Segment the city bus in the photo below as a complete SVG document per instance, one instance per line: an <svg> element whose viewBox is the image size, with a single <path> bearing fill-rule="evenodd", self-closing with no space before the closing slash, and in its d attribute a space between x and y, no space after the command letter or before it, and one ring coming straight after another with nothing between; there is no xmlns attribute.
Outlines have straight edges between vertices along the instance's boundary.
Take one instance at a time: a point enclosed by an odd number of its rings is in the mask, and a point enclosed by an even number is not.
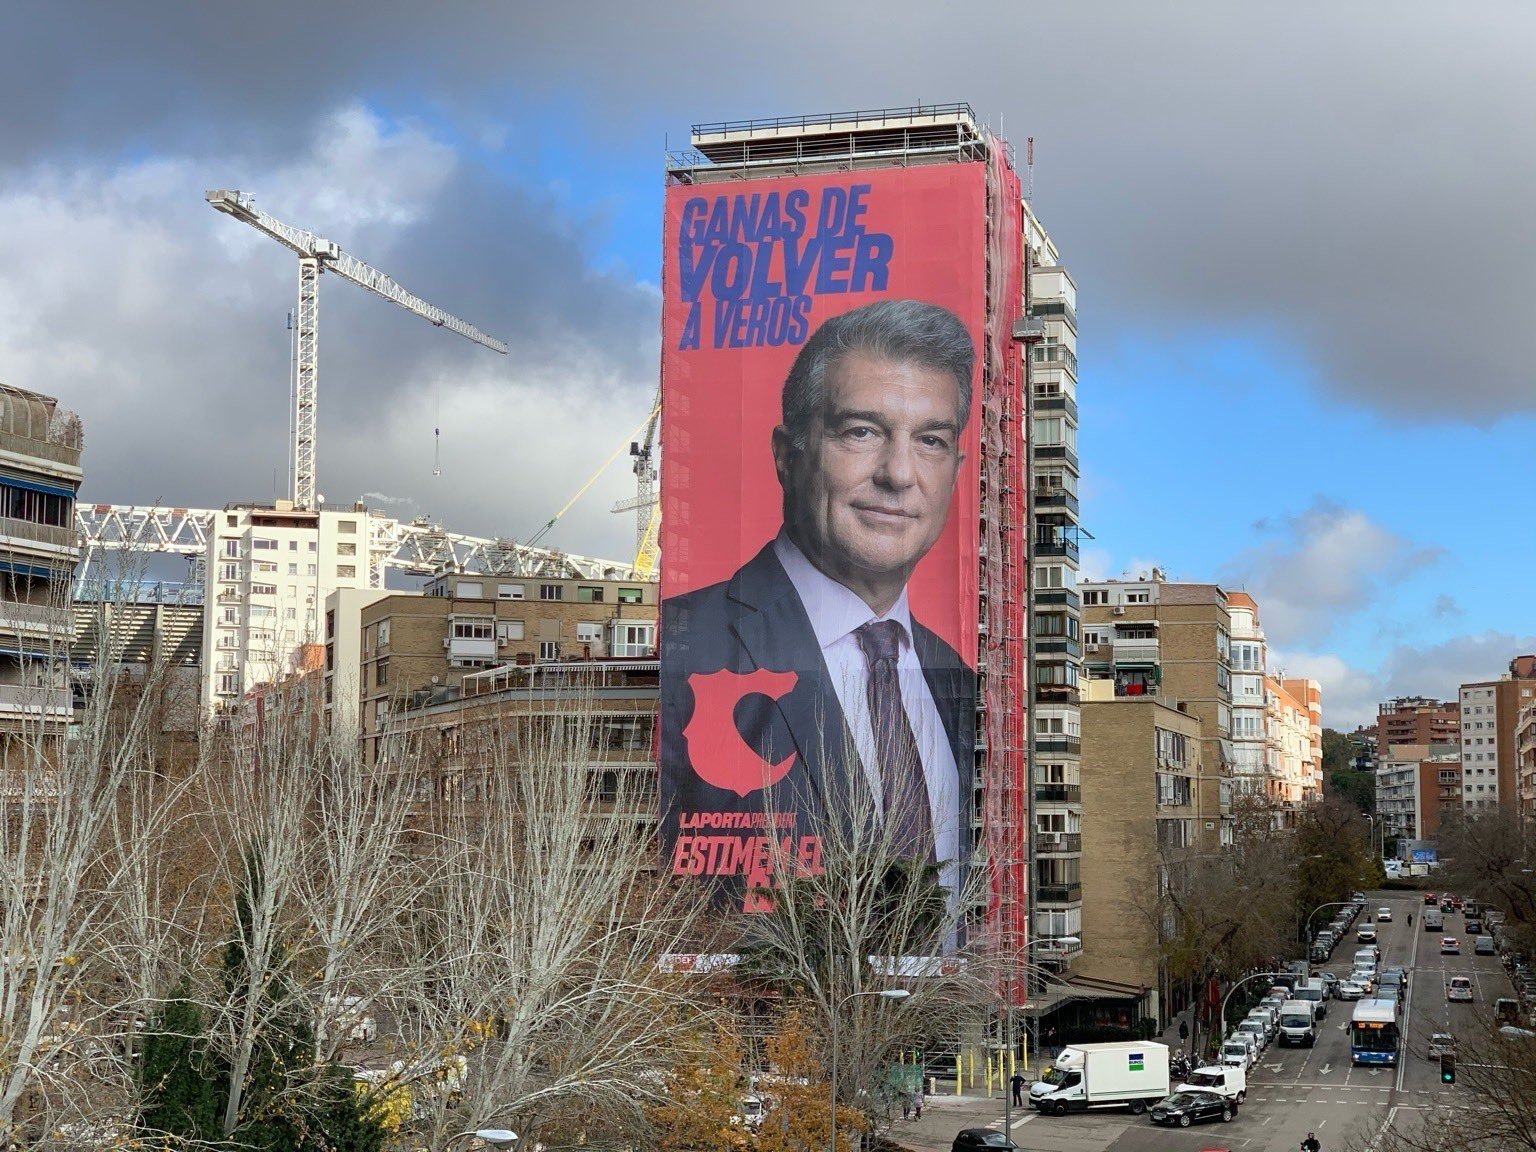
<svg viewBox="0 0 1536 1152"><path fill-rule="evenodd" d="M1396 1005L1392 1000L1360 1000L1355 1007L1351 1023L1350 1036L1352 1062L1356 1065L1382 1065L1395 1066L1398 1062L1401 1045L1401 1036L1397 1021Z"/></svg>

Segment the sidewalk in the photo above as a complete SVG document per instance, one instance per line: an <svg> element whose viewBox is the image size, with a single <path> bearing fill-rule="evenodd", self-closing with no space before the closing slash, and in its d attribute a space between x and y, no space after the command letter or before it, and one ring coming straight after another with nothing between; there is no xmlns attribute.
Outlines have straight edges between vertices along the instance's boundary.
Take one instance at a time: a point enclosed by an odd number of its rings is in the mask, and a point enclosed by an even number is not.
<svg viewBox="0 0 1536 1152"><path fill-rule="evenodd" d="M962 1129L976 1127L1001 1129L1004 1112L1004 1095L999 1091L990 1098L980 1095L945 1095L941 1093L925 1097L922 1120L896 1120L886 1134L893 1141L912 1152L949 1152L955 1136ZM1015 1122L1035 1112L1027 1104L1012 1109L1012 1117ZM1024 1147L1019 1128L1014 1127L1014 1141Z"/></svg>

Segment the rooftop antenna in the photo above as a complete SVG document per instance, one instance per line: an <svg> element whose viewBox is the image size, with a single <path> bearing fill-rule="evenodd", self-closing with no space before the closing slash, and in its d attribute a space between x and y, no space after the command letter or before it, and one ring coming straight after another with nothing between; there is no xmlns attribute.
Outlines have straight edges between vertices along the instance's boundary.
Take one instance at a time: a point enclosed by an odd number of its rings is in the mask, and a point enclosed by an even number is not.
<svg viewBox="0 0 1536 1152"><path fill-rule="evenodd" d="M1026 152L1027 181L1026 188L1026 201L1032 202L1033 192L1034 158L1034 136L1027 137Z"/></svg>

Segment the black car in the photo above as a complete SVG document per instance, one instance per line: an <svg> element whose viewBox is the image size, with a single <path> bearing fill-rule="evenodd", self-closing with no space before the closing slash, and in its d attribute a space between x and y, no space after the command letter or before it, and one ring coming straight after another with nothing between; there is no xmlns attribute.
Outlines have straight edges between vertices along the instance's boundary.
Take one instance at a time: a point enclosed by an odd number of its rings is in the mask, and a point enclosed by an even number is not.
<svg viewBox="0 0 1536 1152"><path fill-rule="evenodd" d="M984 1128L971 1128L960 1131L954 1139L951 1146L951 1152L977 1152L982 1149L991 1152L1019 1152L1019 1146L1013 1142L1001 1131Z"/></svg>
<svg viewBox="0 0 1536 1152"><path fill-rule="evenodd" d="M1236 1114L1237 1104L1213 1092L1199 1091L1180 1091L1172 1094L1153 1107L1149 1114L1153 1124L1187 1126L1194 1122L1218 1119L1224 1121L1232 1120Z"/></svg>

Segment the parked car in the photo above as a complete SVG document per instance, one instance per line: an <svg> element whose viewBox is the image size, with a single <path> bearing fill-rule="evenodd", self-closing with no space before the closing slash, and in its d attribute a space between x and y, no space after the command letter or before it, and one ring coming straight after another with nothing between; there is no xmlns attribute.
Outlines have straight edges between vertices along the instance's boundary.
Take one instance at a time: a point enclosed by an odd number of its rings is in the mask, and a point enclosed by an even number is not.
<svg viewBox="0 0 1536 1152"><path fill-rule="evenodd" d="M1436 1032L1431 1035L1427 1048L1427 1058L1432 1061L1436 1060L1445 1055L1456 1056L1456 1046L1454 1038L1451 1034L1443 1032Z"/></svg>
<svg viewBox="0 0 1536 1152"><path fill-rule="evenodd" d="M1495 1000L1494 1012L1495 1022L1499 1024L1513 1024L1518 1021L1520 1013L1518 1001L1512 998L1499 998Z"/></svg>
<svg viewBox="0 0 1536 1152"><path fill-rule="evenodd" d="M1460 942L1458 938L1453 936L1444 936L1441 940L1441 944L1440 951L1442 955L1460 955Z"/></svg>
<svg viewBox="0 0 1536 1152"><path fill-rule="evenodd" d="M1325 993L1331 996L1335 996L1339 978L1336 974L1326 971L1318 973L1317 978L1323 982Z"/></svg>
<svg viewBox="0 0 1536 1152"><path fill-rule="evenodd" d="M1448 1001L1463 1002L1471 1002L1473 998L1473 985L1469 977L1461 975L1451 977L1446 986L1446 997Z"/></svg>
<svg viewBox="0 0 1536 1152"><path fill-rule="evenodd" d="M1019 1152L1019 1147L1003 1132L986 1128L973 1128L960 1131L953 1140L950 1152Z"/></svg>
<svg viewBox="0 0 1536 1152"><path fill-rule="evenodd" d="M1474 945L1474 953L1478 955L1493 955L1495 952L1494 941L1491 936L1484 935L1480 935L1475 938Z"/></svg>
<svg viewBox="0 0 1536 1152"><path fill-rule="evenodd" d="M1256 1055L1261 1053L1268 1044L1270 1037L1270 1030L1267 1020L1250 1015L1238 1023L1237 1031L1245 1033L1255 1038L1257 1044Z"/></svg>
<svg viewBox="0 0 1536 1152"><path fill-rule="evenodd" d="M1388 906L1382 906L1377 909L1376 918L1379 923L1391 922L1393 919L1392 909Z"/></svg>
<svg viewBox="0 0 1536 1152"><path fill-rule="evenodd" d="M1149 1115L1154 1124L1186 1127L1195 1122L1210 1120L1230 1121L1236 1116L1237 1104L1213 1092L1192 1090L1173 1093L1152 1108Z"/></svg>

